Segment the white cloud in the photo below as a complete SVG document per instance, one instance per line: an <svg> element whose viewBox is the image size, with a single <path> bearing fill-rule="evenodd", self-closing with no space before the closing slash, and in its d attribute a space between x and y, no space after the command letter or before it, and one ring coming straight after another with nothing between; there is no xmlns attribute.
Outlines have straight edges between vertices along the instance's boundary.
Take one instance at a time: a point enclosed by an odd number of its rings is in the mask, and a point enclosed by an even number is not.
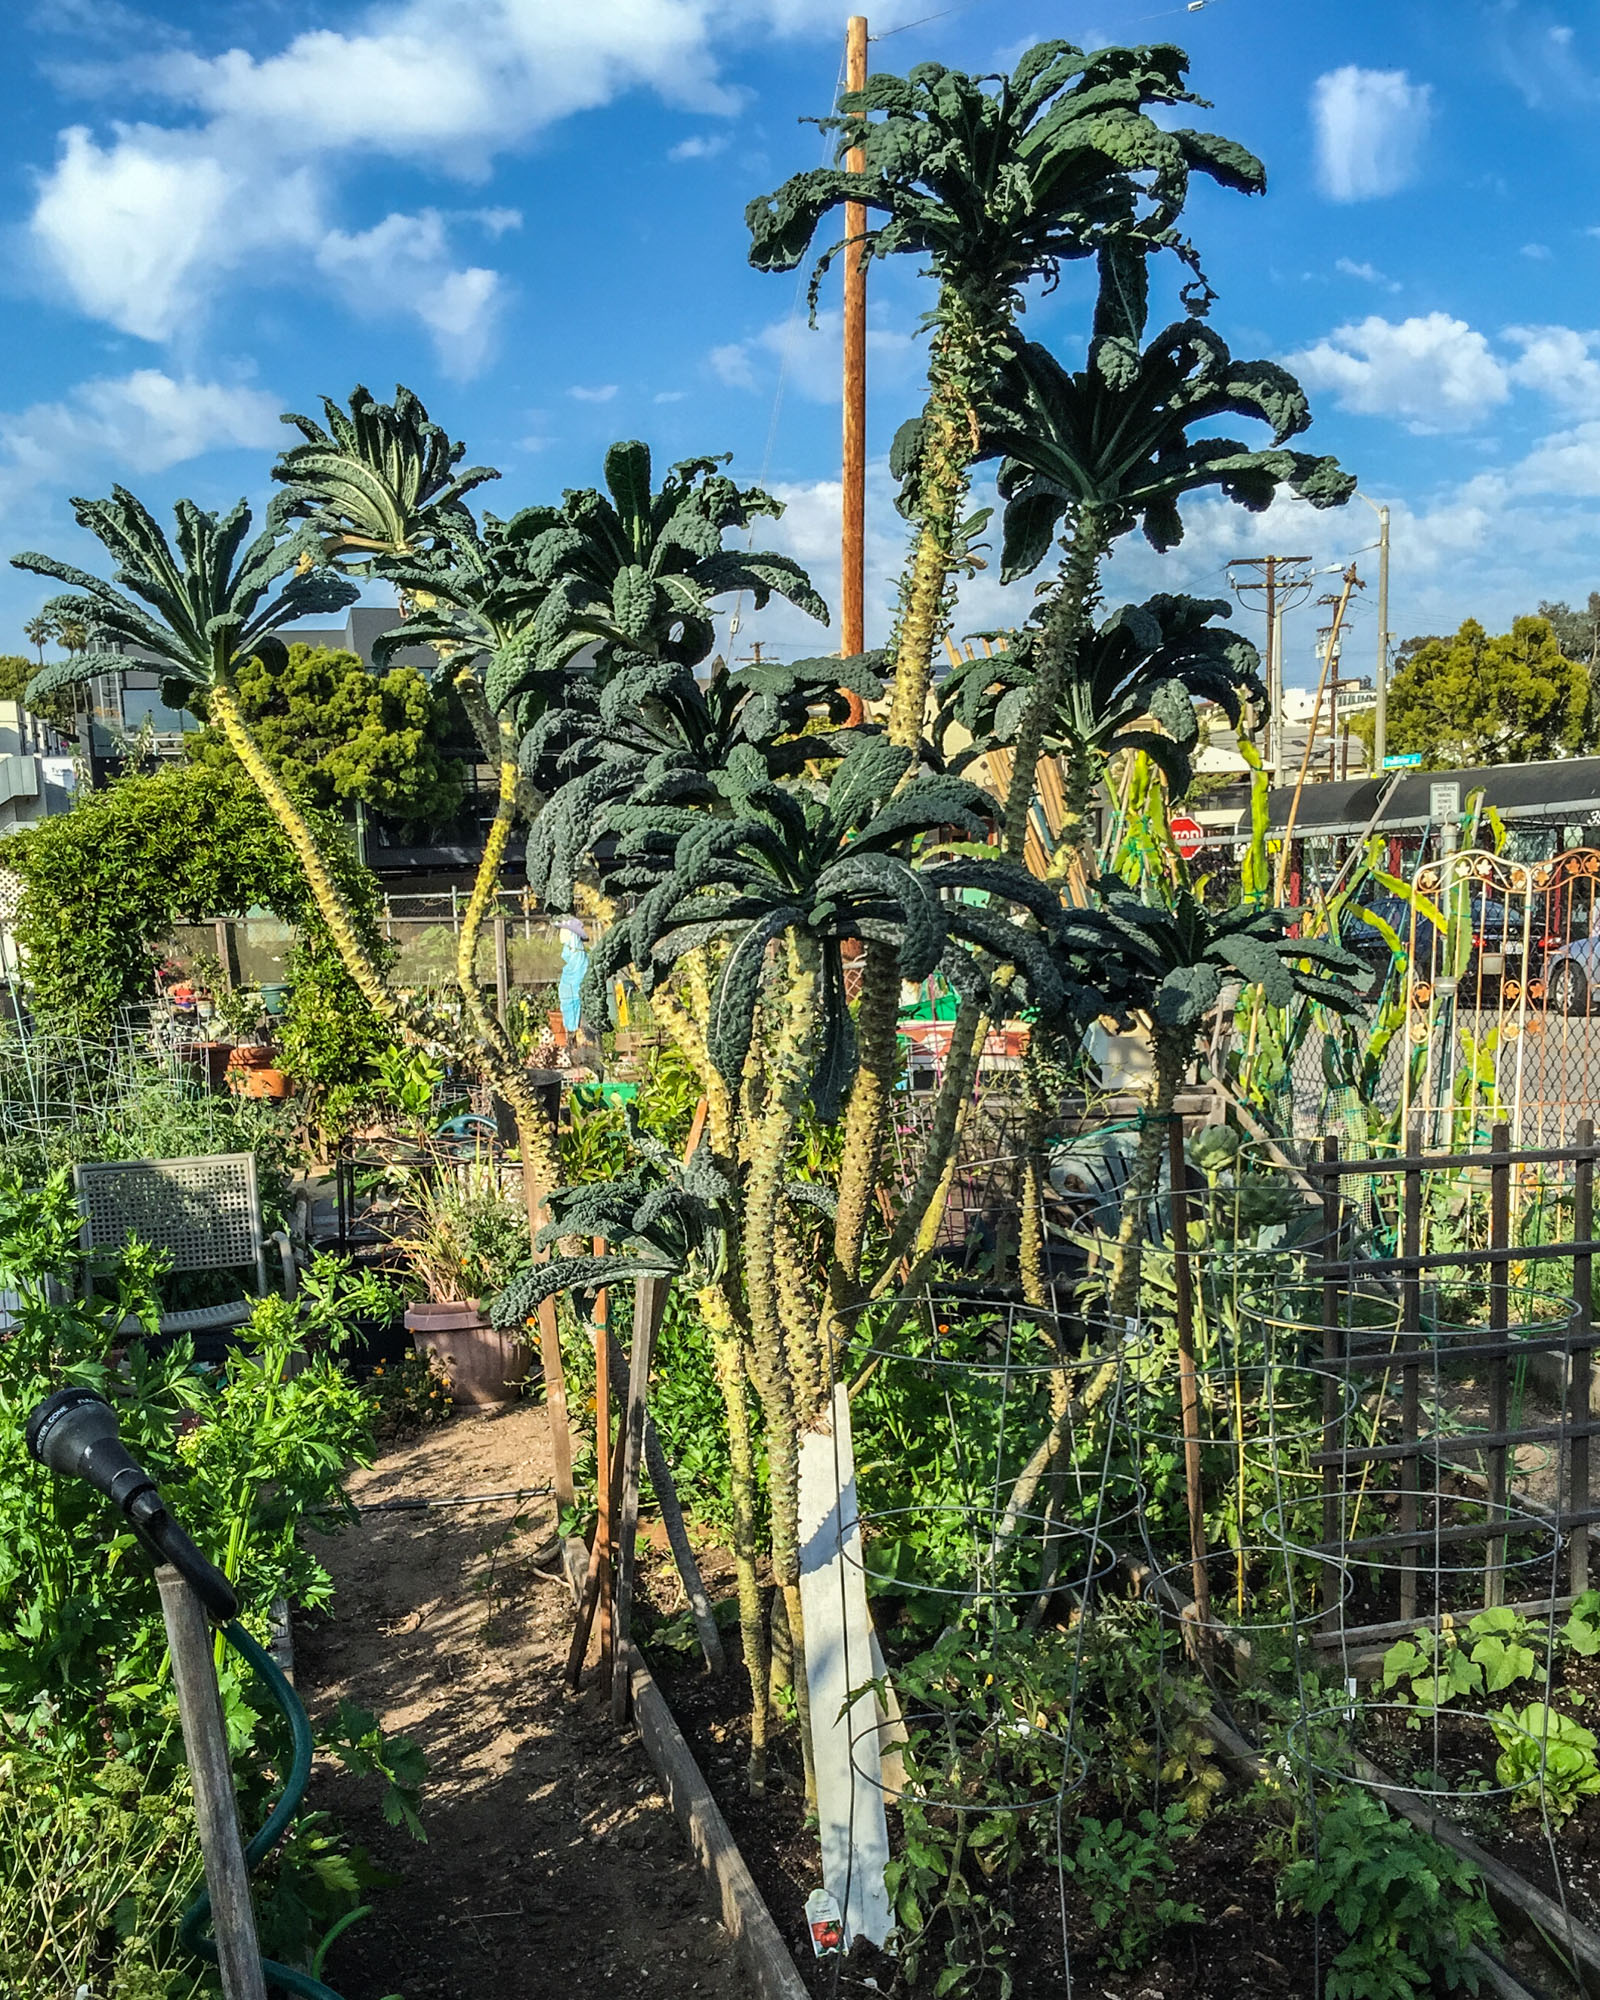
<svg viewBox="0 0 1600 2000"><path fill-rule="evenodd" d="M97 378L79 385L62 401L36 404L14 414L0 414L0 501L9 501L29 489L109 472L122 476L151 474L214 450L237 447L259 448L277 443L281 435L278 399L257 389L140 369L120 378Z"/></svg>
<svg viewBox="0 0 1600 2000"><path fill-rule="evenodd" d="M265 185L215 153L196 147L188 134L171 134L150 126L118 126L114 141L102 148L82 126L65 132L59 165L42 184L31 225L35 242L83 311L124 331L151 340L169 339L201 305L208 285L271 243L307 243L315 233L315 205L305 174L290 172Z"/></svg>
<svg viewBox="0 0 1600 2000"><path fill-rule="evenodd" d="M841 401L842 314L835 309L818 312L816 326L809 325L802 314L772 323L750 338L712 348L708 359L713 372L726 387L755 391L778 380L808 400L826 403ZM868 380L878 388L904 381L911 372L917 346L912 336L891 329L869 326L867 338Z"/></svg>
<svg viewBox="0 0 1600 2000"><path fill-rule="evenodd" d="M674 163L714 158L726 150L731 142L729 134L724 133L695 135L671 147L666 157Z"/></svg>
<svg viewBox="0 0 1600 2000"><path fill-rule="evenodd" d="M1515 326L1505 329L1505 338L1522 349L1519 357L1510 365L1510 379L1517 385L1543 395L1562 408L1576 412L1600 413L1600 363L1593 353L1600 336L1561 326Z"/></svg>
<svg viewBox="0 0 1600 2000"><path fill-rule="evenodd" d="M1304 352L1291 356L1288 362L1309 386L1332 389L1341 408L1361 414L1400 416L1417 432L1469 428L1510 395L1508 370L1484 337L1465 322L1436 312L1392 323L1376 315L1339 328Z"/></svg>
<svg viewBox="0 0 1600 2000"><path fill-rule="evenodd" d="M658 391L653 398L653 402L658 405L672 404L685 400L688 392L682 390Z"/></svg>
<svg viewBox="0 0 1600 2000"><path fill-rule="evenodd" d="M317 267L337 284L351 309L364 317L406 310L414 313L432 337L442 368L459 379L476 373L487 356L501 299L499 274L485 267L454 268L445 225L437 211L425 210L416 215L393 213L371 229L352 236L334 229L325 236L316 253Z"/></svg>
<svg viewBox="0 0 1600 2000"><path fill-rule="evenodd" d="M618 384L607 384L593 387L581 386L572 386L567 393L575 400L591 404L604 404L614 399L618 392Z"/></svg>
<svg viewBox="0 0 1600 2000"><path fill-rule="evenodd" d="M1335 268L1339 273L1394 293L1402 290L1402 285L1368 261L1357 262L1346 257L1339 257L1335 263Z"/></svg>
<svg viewBox="0 0 1600 2000"><path fill-rule="evenodd" d="M97 71L98 88L114 103L141 94L171 107L163 122L113 125L108 135L77 126L62 134L57 162L41 172L29 231L41 278L89 316L152 342L188 334L213 297L240 283L300 282L309 262L347 292L366 240L395 222L341 212L340 173L367 160L395 160L469 179L485 177L499 151L529 143L555 122L645 89L677 108L715 117L738 112L745 95L722 80L717 59L722 40L766 33L834 32L835 17L822 0L598 0L574 9L540 0L374 0L338 28L314 28L258 55L238 47L204 55L155 33L119 45L142 49ZM463 373L487 352L500 291L495 274L449 252L446 220L432 207L411 220L402 261L409 273L427 236L424 289L410 309ZM514 212L489 209L471 218L493 235L514 222ZM722 136L710 133L678 150L709 158ZM390 284L385 309L408 309Z"/></svg>
<svg viewBox="0 0 1600 2000"><path fill-rule="evenodd" d="M1522 245L1520 254L1524 257L1533 261L1550 261L1553 254L1549 246L1536 242L1530 242Z"/></svg>
<svg viewBox="0 0 1600 2000"><path fill-rule="evenodd" d="M1395 193L1413 178L1431 115L1431 87L1412 83L1404 70L1378 71L1347 65L1319 76L1313 87L1312 104L1319 181L1324 193L1334 201L1353 202Z"/></svg>

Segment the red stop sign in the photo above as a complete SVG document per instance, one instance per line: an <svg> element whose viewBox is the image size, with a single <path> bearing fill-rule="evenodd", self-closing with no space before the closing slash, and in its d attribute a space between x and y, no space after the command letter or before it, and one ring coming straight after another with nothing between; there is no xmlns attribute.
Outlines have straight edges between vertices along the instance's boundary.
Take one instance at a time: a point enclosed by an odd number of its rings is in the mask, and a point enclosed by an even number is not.
<svg viewBox="0 0 1600 2000"><path fill-rule="evenodd" d="M1199 822L1187 815L1180 815L1170 819L1169 826L1173 841L1181 857L1186 861L1190 861L1199 853L1205 842L1205 830Z"/></svg>

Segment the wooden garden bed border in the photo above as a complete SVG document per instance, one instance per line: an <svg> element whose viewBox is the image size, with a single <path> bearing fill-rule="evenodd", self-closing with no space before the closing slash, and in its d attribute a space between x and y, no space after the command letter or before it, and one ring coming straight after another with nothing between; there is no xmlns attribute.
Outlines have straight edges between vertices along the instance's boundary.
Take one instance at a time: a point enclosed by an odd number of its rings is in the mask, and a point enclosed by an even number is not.
<svg viewBox="0 0 1600 2000"><path fill-rule="evenodd" d="M722 1918L746 1971L753 2000L812 2000L775 1921L666 1700L636 1649L629 1647L632 1716L646 1754L661 1783L673 1813L720 1904ZM563 1548L564 1566L576 1600L581 1597L588 1564L588 1546L578 1537L568 1537Z"/></svg>

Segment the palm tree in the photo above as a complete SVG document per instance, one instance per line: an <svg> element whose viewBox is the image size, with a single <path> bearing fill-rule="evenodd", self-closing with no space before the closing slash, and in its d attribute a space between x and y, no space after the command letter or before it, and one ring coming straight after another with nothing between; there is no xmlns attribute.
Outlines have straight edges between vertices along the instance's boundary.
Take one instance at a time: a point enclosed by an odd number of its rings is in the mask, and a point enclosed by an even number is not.
<svg viewBox="0 0 1600 2000"><path fill-rule="evenodd" d="M44 667L44 646L57 638L57 621L42 612L26 622L23 628L25 639L36 647L39 667Z"/></svg>
<svg viewBox="0 0 1600 2000"><path fill-rule="evenodd" d="M83 646L33 676L27 700L127 668L129 651L161 672L163 698L174 706L189 706L217 723L294 847L341 959L379 1018L401 1026L406 1012L389 987L318 849L306 818L261 755L239 708L232 684L240 662L283 643L272 635L302 616L344 608L359 595L356 585L317 564L318 546L309 531L289 532L289 503L281 496L269 505L261 533L247 542L253 515L243 500L226 514L204 511L186 499L176 503L176 549L137 497L118 485L108 500L73 499L75 520L101 542L116 562L116 585L44 554L22 553L11 558L14 566L64 582L71 593L51 600L44 610L64 634L75 625L84 632ZM127 651L101 651L89 644L90 633L117 640Z"/></svg>
<svg viewBox="0 0 1600 2000"><path fill-rule="evenodd" d="M1083 51L1056 40L1031 49L1008 78L974 78L928 63L903 78L883 73L841 99L839 116L821 122L838 135L837 160L860 148L863 172L831 168L800 174L747 208L754 265L768 270L793 270L809 253L823 215L848 202L863 203L873 218L860 243L864 258L906 253L921 257L937 281L924 411L898 434L891 462L914 533L901 585L894 653L890 739L908 747L920 741L935 648L947 623L949 584L984 522L965 513L971 467L983 451L978 413L991 396L996 371L1015 348L1015 320L1030 282L1054 283L1064 263L1096 257L1101 276L1099 322L1106 333L1144 323L1147 254L1170 247L1196 274L1191 303L1201 311L1211 296L1178 223L1193 171L1245 193L1264 189L1264 169L1248 150L1216 135L1163 128L1146 108L1203 102L1185 88L1187 57L1171 46ZM829 1311L844 1316L856 1285L893 1085L898 989L887 953L868 948L860 1009L862 1064L848 1114ZM811 284L813 300L836 246L825 252Z"/></svg>

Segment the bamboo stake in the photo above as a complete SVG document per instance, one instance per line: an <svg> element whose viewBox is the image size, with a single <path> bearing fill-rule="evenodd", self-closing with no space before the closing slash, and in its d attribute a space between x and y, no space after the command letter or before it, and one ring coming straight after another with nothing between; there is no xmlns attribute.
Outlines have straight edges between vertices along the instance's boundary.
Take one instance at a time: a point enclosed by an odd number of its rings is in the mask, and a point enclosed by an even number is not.
<svg viewBox="0 0 1600 2000"><path fill-rule="evenodd" d="M1170 1197L1179 1356L1179 1374L1194 1604L1200 1631L1209 1639L1212 1619L1204 1515L1199 1407L1194 1339L1194 1308L1188 1232L1187 1172L1181 1114L1174 1113L1169 1127Z"/></svg>

